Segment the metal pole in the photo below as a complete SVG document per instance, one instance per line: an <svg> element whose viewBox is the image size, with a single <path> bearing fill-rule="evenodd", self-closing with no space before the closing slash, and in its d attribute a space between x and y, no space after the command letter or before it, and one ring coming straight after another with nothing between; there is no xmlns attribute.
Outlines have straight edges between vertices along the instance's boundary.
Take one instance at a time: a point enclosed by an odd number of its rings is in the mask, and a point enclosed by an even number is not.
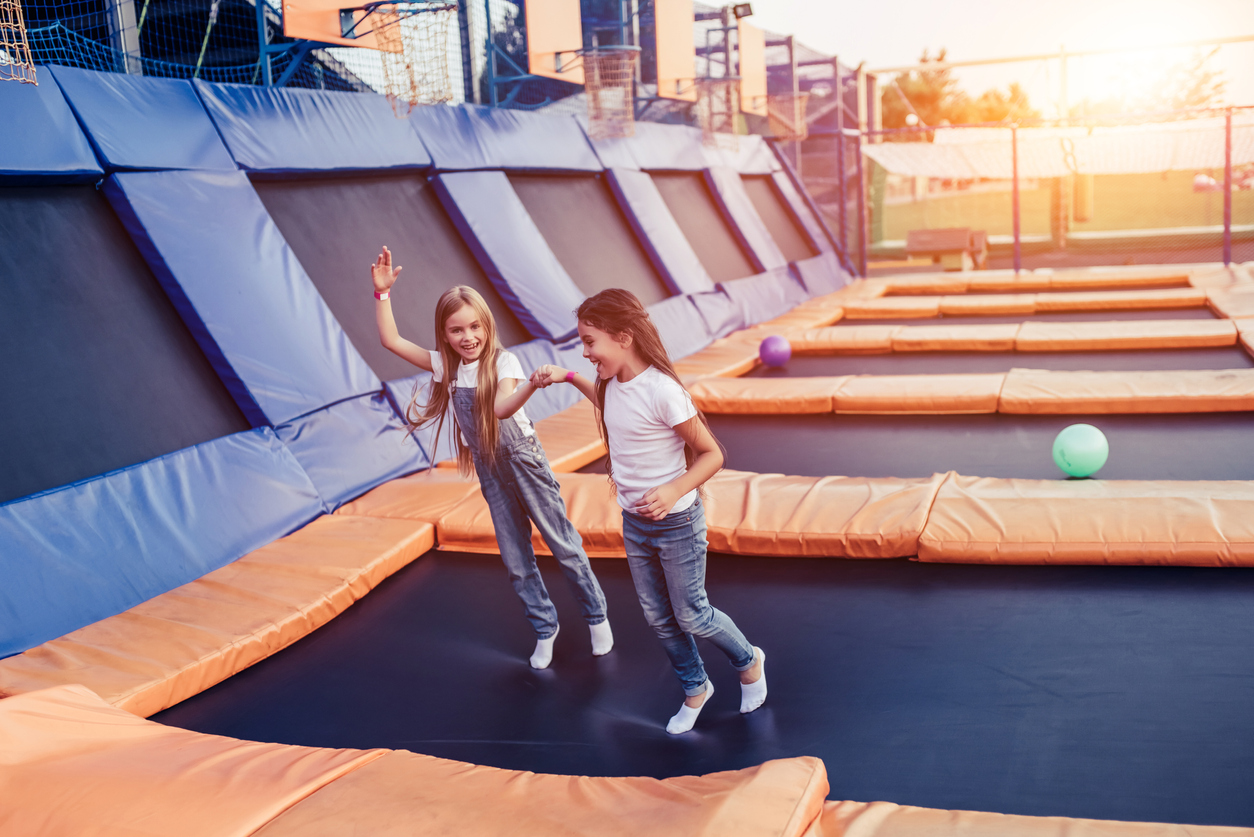
<svg viewBox="0 0 1254 837"><path fill-rule="evenodd" d="M273 77L267 39L267 28L265 14L266 3L262 0L256 0L256 7L259 53L259 62L262 66L264 85L268 87L273 85ZM280 15L284 14L280 7Z"/></svg>
<svg viewBox="0 0 1254 837"><path fill-rule="evenodd" d="M1232 177L1232 108L1228 107L1225 113L1225 164L1224 187L1224 222L1223 245L1223 258L1225 266L1231 264Z"/></svg>
<svg viewBox="0 0 1254 837"><path fill-rule="evenodd" d="M842 249L848 249L847 210L847 199L845 175L846 170L845 155L844 117L845 113L843 85L838 58L833 56L832 60L835 83L835 92L838 102L836 112L837 134L837 178L839 201L838 217L839 231Z"/></svg>
<svg viewBox="0 0 1254 837"><path fill-rule="evenodd" d="M867 254L869 243L869 236L866 201L866 187L862 148L864 137L860 130L858 137L857 156L856 164L858 187L858 217L859 239L859 252L858 263L860 275L865 278L868 274L867 267Z"/></svg>
<svg viewBox="0 0 1254 837"><path fill-rule="evenodd" d="M485 52L486 62L485 71L487 76L488 104L493 107L497 106L497 87L495 83L495 76L494 67L495 63L493 22L492 17L491 0L484 0L485 16L485 33L486 47Z"/></svg>
<svg viewBox="0 0 1254 837"><path fill-rule="evenodd" d="M1013 250L1014 269L1017 274L1021 268L1020 225L1020 200L1017 143L1017 124L1012 124L1012 175L1013 181L1012 190Z"/></svg>
<svg viewBox="0 0 1254 837"><path fill-rule="evenodd" d="M1064 46L1060 46L1060 51L1059 55L1060 61L1060 116L1065 126L1069 117L1068 76L1068 69L1067 67L1068 57Z"/></svg>
<svg viewBox="0 0 1254 837"><path fill-rule="evenodd" d="M794 36L790 35L786 38L789 57L790 77L790 84L792 96L792 117L795 121L799 117L804 122L806 115L804 109L798 112L799 90L798 68ZM801 151L801 141L793 140L792 145L794 167L800 178L803 174ZM794 126L795 130L802 126Z"/></svg>

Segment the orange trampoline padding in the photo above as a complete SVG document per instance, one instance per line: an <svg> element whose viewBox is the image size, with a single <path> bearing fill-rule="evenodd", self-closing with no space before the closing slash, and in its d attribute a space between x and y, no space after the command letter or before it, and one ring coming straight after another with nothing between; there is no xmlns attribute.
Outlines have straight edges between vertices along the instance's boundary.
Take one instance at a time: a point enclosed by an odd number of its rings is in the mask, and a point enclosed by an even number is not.
<svg viewBox="0 0 1254 837"><path fill-rule="evenodd" d="M1230 319L1247 318L1254 317L1254 283L1244 283L1224 288L1210 289L1207 293L1209 305L1217 314Z"/></svg>
<svg viewBox="0 0 1254 837"><path fill-rule="evenodd" d="M1049 274L1039 274L1022 271L1017 274L1012 270L980 271L972 273L968 281L968 292L978 292L985 293L994 292L1018 294L1049 290L1051 286Z"/></svg>
<svg viewBox="0 0 1254 837"><path fill-rule="evenodd" d="M1020 324L1010 323L1006 324L931 325L901 327L892 336L891 344L893 352L974 351L992 351L1001 352L1014 351Z"/></svg>
<svg viewBox="0 0 1254 837"><path fill-rule="evenodd" d="M881 277L887 295L924 295L947 294L965 294L969 286L969 274L961 272L932 272L928 273L892 275Z"/></svg>
<svg viewBox="0 0 1254 837"><path fill-rule="evenodd" d="M1038 564L1130 564L1217 566L1254 566L1254 481L1134 481L1001 479L953 476L940 487L919 543L918 560L936 562Z"/></svg>
<svg viewBox="0 0 1254 837"><path fill-rule="evenodd" d="M385 751L338 750L249 742L187 731L147 721L115 708L83 686L71 685L0 699L0 833L8 835L47 835L51 837L89 837L93 835L179 835L183 837L248 837L284 811L339 778L380 757Z"/></svg>
<svg viewBox="0 0 1254 837"><path fill-rule="evenodd" d="M703 377L718 376L741 376L752 370L759 362L757 345L744 340L723 338L715 341L700 351L678 361L674 365L677 373L686 385Z"/></svg>
<svg viewBox="0 0 1254 837"><path fill-rule="evenodd" d="M874 375L850 376L835 393L834 412L848 414L964 414L997 412L998 401L1005 377L1004 373L977 373L973 374L900 375Z"/></svg>
<svg viewBox="0 0 1254 837"><path fill-rule="evenodd" d="M1183 287L1189 284L1190 269L1183 266L1166 265L1162 266L1110 267L1095 267L1061 270L1048 274L1051 290L1070 289L1077 290L1101 288L1113 289L1123 287Z"/></svg>
<svg viewBox="0 0 1254 837"><path fill-rule="evenodd" d="M872 558L904 557L916 554L921 533L934 498L946 475L937 474L925 479L834 477L819 478L723 471L706 483L706 496L709 548L717 552L769 556Z"/></svg>
<svg viewBox="0 0 1254 837"><path fill-rule="evenodd" d="M146 717L203 691L284 648L330 621L386 578L434 546L434 526L416 521L332 515L320 517L305 527L203 577L124 611L0 662L0 692L27 692L68 683L82 683L113 705Z"/></svg>
<svg viewBox="0 0 1254 837"><path fill-rule="evenodd" d="M998 315L1030 315L1036 311L1036 295L1031 293L1010 293L1004 294L951 295L942 297L940 301L940 314L950 316L960 316L973 315L977 316Z"/></svg>
<svg viewBox="0 0 1254 837"><path fill-rule="evenodd" d="M1102 322L1026 322L1021 326L1016 343L1017 351L1079 351L1208 347L1234 345L1237 339L1236 326L1228 320L1135 320Z"/></svg>
<svg viewBox="0 0 1254 837"><path fill-rule="evenodd" d="M405 752L391 752L321 789L259 831L256 837L342 837L350 834L377 837L410 837L414 835L464 835L468 837L553 837L557 835L603 835L609 837L800 837L818 819L829 786L823 762L811 757L784 759L741 770L665 779L547 775L468 764Z"/></svg>
<svg viewBox="0 0 1254 837"><path fill-rule="evenodd" d="M1244 411L1254 409L1254 369L1107 372L1012 369L1007 375L998 407L998 412L1023 414L1150 413Z"/></svg>
<svg viewBox="0 0 1254 837"><path fill-rule="evenodd" d="M436 468L384 483L362 496L342 506L334 514L341 515L397 518L420 521L434 524L447 512L471 495L478 493L478 482L473 478L462 478L455 468Z"/></svg>
<svg viewBox="0 0 1254 837"><path fill-rule="evenodd" d="M844 304L844 319L915 318L933 318L939 316L940 296L886 296L874 299L850 300Z"/></svg>
<svg viewBox="0 0 1254 837"><path fill-rule="evenodd" d="M797 378L705 378L690 386L689 391L696 406L704 412L714 414L808 414L831 413L834 409L834 401L837 390L846 382L848 376Z"/></svg>
<svg viewBox="0 0 1254 837"><path fill-rule="evenodd" d="M1143 310L1204 307L1207 301L1207 294L1202 288L1187 287L1181 288L1098 291L1087 291L1044 293L1035 296L1035 312L1058 312L1104 310Z"/></svg>
<svg viewBox="0 0 1254 837"><path fill-rule="evenodd" d="M805 837L1254 837L1254 829L1233 827L1180 825L1174 824L1027 816L955 810L930 809L879 802L829 801Z"/></svg>
<svg viewBox="0 0 1254 837"><path fill-rule="evenodd" d="M792 336L790 342L794 354L875 354L892 352L893 337L903 327L898 325L843 325L803 331Z"/></svg>
<svg viewBox="0 0 1254 837"><path fill-rule="evenodd" d="M600 435L593 405L586 398L581 398L575 405L537 422L535 426L537 436L544 450L554 472L573 472L605 455L606 449Z"/></svg>

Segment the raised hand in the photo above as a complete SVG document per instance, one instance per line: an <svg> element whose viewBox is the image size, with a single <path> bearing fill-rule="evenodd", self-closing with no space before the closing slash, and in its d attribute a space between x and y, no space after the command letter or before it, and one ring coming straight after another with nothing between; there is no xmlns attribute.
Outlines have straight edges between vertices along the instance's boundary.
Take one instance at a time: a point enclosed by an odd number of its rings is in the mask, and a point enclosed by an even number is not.
<svg viewBox="0 0 1254 837"><path fill-rule="evenodd" d="M392 268L392 255L389 249L384 245L381 253L371 267L373 284L376 292L381 293L389 291L397 279L402 268L399 266Z"/></svg>

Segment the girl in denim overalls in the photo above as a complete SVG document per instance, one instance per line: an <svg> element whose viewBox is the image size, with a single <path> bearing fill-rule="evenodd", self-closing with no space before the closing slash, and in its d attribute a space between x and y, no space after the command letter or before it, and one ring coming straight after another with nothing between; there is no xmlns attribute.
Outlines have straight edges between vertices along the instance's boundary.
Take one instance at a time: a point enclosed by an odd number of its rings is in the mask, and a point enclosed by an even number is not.
<svg viewBox="0 0 1254 837"><path fill-rule="evenodd" d="M660 639L684 688L686 700L665 729L673 734L689 731L713 692L694 639L702 636L724 652L740 674L742 714L755 710L766 700L765 653L751 644L728 616L710 605L705 589L707 529L698 488L722 467L723 455L704 419L681 384L654 325L638 299L627 290L608 289L584 301L577 311L584 354L598 371L595 383L559 367L541 366L531 378L540 387L563 381L574 383L598 407L601 430L610 452L606 462L623 512L623 536L630 569L644 615Z"/></svg>
<svg viewBox="0 0 1254 837"><path fill-rule="evenodd" d="M473 466L489 509L503 562L538 640L529 664L539 670L549 666L558 629L557 614L539 572L531 543L531 522L535 523L563 571L590 627L593 655L609 653L614 642L606 614L606 600L584 552L579 534L568 519L557 481L522 407L536 389L524 375L516 357L500 347L492 314L480 294L470 287L456 286L442 295L436 306L437 355L399 336L388 297L401 267L392 268L390 252L385 248L371 269L377 301L376 314L381 343L392 352L434 375L428 404L411 403L407 416L413 428L437 420L437 439L446 413L451 409L460 433L455 434L459 468L467 475Z"/></svg>

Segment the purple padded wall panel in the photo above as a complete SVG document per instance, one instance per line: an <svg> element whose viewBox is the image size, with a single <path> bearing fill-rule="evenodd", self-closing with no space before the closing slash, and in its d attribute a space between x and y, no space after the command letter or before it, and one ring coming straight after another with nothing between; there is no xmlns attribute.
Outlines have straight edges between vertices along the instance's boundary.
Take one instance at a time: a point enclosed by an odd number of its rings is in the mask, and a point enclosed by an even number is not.
<svg viewBox="0 0 1254 837"><path fill-rule="evenodd" d="M599 171L603 168L577 121L571 116L554 117L507 109L464 105L453 107L442 106L417 108L410 114L410 121L431 154L435 168L442 171L460 171L485 169Z"/></svg>
<svg viewBox="0 0 1254 837"><path fill-rule="evenodd" d="M635 124L635 135L629 138L590 141L604 167L653 171L700 171L713 166L726 166L742 174L769 175L781 167L767 143L758 135L737 136L735 149L709 148L704 145L701 131L694 127L643 121Z"/></svg>
<svg viewBox="0 0 1254 837"><path fill-rule="evenodd" d="M724 337L737 330L744 328L752 323L745 316L740 305L725 292L725 284L713 291L690 295L690 298L700 314L708 332L715 339Z"/></svg>
<svg viewBox="0 0 1254 837"><path fill-rule="evenodd" d="M194 86L239 167L248 171L278 176L297 172L426 168L432 163L428 154L407 120L397 119L386 97L377 94L285 88L271 88L237 84L212 84L197 80Z"/></svg>
<svg viewBox="0 0 1254 837"><path fill-rule="evenodd" d="M701 312L690 296L684 295L672 297L649 306L648 311L659 332L668 353L673 360L687 356L706 347L713 339Z"/></svg>
<svg viewBox="0 0 1254 837"><path fill-rule="evenodd" d="M276 427L276 433L292 452L312 481L329 509L333 510L381 483L426 468L431 463L416 441L411 438L382 391L339 402Z"/></svg>
<svg viewBox="0 0 1254 837"><path fill-rule="evenodd" d="M623 210L652 262L673 293L681 294L713 290L714 284L693 248L676 223L675 219L651 176L639 170L615 168L607 171L608 181L619 205Z"/></svg>
<svg viewBox="0 0 1254 837"><path fill-rule="evenodd" d="M151 78L112 72L99 72L56 66L52 72L102 161L109 169L201 169L234 171L237 167L189 81L180 79Z"/></svg>
<svg viewBox="0 0 1254 837"><path fill-rule="evenodd" d="M443 173L433 180L439 197L454 224L497 291L525 328L537 337L559 341L573 334L576 327L574 311L584 298L550 248L502 171Z"/></svg>
<svg viewBox="0 0 1254 837"><path fill-rule="evenodd" d="M308 476L270 428L259 428L198 445L149 461L0 506L0 624L0 657L17 653L137 605L143 601L194 580L298 528L325 510Z"/></svg>
<svg viewBox="0 0 1254 837"><path fill-rule="evenodd" d="M837 255L833 252L827 252L809 259L793 263L792 267L811 296L818 296L834 292L848 284L853 279L840 265Z"/></svg>
<svg viewBox="0 0 1254 837"><path fill-rule="evenodd" d="M819 253L830 253L835 251L831 241L786 172L779 171L771 176L773 186L791 211L798 220L810 243Z"/></svg>
<svg viewBox="0 0 1254 837"><path fill-rule="evenodd" d="M735 148L713 147L703 146L703 152L706 159L706 167L725 166L745 175L768 175L780 169L780 165L770 146L763 137L755 134L740 135L735 138Z"/></svg>
<svg viewBox="0 0 1254 837"><path fill-rule="evenodd" d="M96 180L104 174L88 140L81 130L69 106L47 67L37 67L39 85L14 82L0 82L0 114L8 128L0 132L0 183L29 182L78 182Z"/></svg>
<svg viewBox="0 0 1254 837"><path fill-rule="evenodd" d="M728 282L721 285L738 309L745 324L750 325L765 321L785 313L810 297L806 289L786 266L758 275Z"/></svg>
<svg viewBox="0 0 1254 837"><path fill-rule="evenodd" d="M705 177L720 208L740 242L753 259L759 271L767 271L787 266L788 262L768 230L746 192L739 174L733 169L722 166L705 169Z"/></svg>
<svg viewBox="0 0 1254 837"><path fill-rule="evenodd" d="M381 384L350 342L277 229L243 173L172 171L113 174L105 184L106 195L186 324L252 425L279 424L346 398L379 390Z"/></svg>

